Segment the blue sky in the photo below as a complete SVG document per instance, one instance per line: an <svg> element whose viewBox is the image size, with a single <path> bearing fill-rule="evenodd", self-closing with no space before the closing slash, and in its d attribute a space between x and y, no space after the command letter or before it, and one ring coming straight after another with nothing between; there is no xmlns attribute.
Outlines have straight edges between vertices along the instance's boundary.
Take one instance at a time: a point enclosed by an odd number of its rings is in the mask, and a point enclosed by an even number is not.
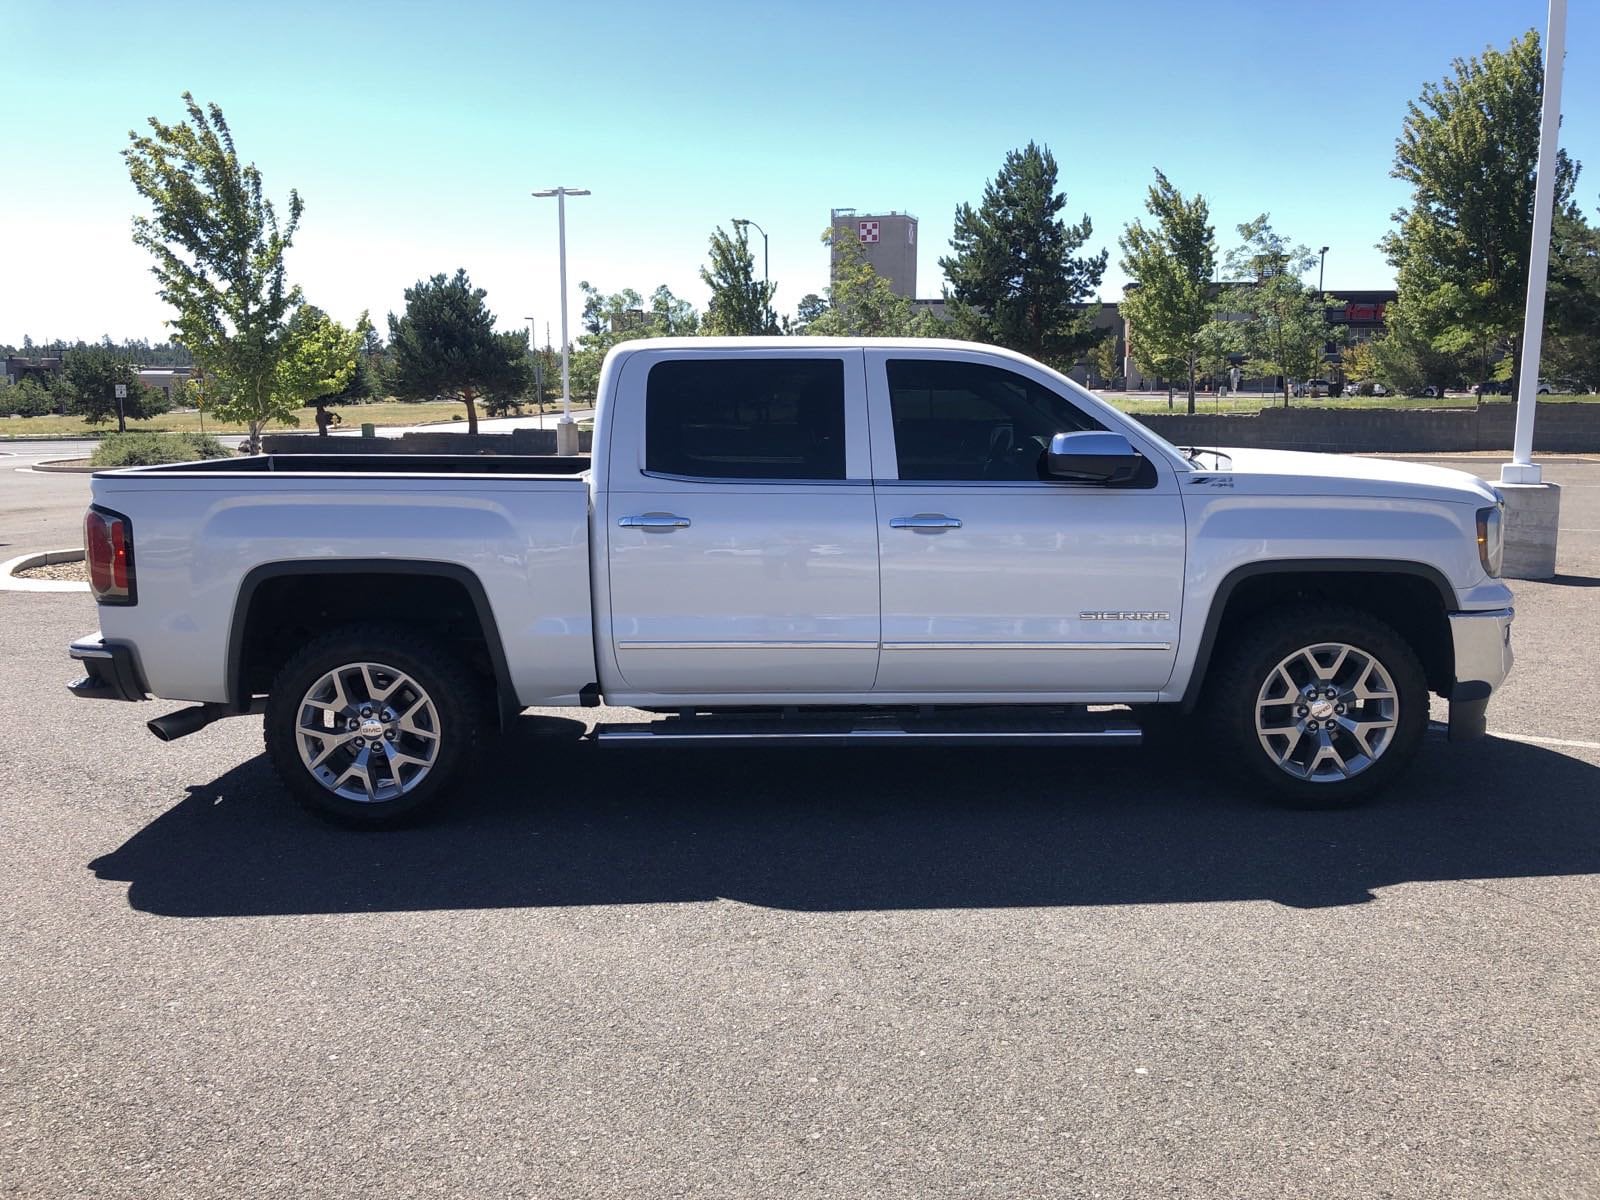
<svg viewBox="0 0 1600 1200"><path fill-rule="evenodd" d="M1328 244L1328 289L1388 286L1393 276L1374 246L1406 191L1387 175L1406 102L1463 56L1546 24L1543 0L1398 0L1382 5L1135 0L1113 3L724 4L350 3L235 5L0 0L6 59L0 77L6 165L0 173L0 341L161 335L164 312L127 226L138 204L118 153L149 114L177 120L184 88L225 108L243 156L260 166L272 197L298 188L307 208L289 270L309 298L347 321L366 307L380 323L416 278L465 266L507 328L530 314L558 329L554 201L530 199L529 190L560 183L594 190L568 205L569 276L610 290L668 285L700 307L707 296L698 276L710 230L740 215L766 226L781 311L827 284L827 255L819 240L832 206L909 211L920 217L919 295L936 296L956 204L976 200L1008 150L1035 138L1055 150L1072 220L1089 213L1096 245L1113 248L1103 297L1120 293L1115 237L1140 208L1155 165L1183 189L1206 194L1225 246L1237 223L1269 210L1279 231L1314 247ZM1571 6L1562 145L1590 166L1578 189L1591 215L1600 196L1600 30L1592 6Z"/></svg>

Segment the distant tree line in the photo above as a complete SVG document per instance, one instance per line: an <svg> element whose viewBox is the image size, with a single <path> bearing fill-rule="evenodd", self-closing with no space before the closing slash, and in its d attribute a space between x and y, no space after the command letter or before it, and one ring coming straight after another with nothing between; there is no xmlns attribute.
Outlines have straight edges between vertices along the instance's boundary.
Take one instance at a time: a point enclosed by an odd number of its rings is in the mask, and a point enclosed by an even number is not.
<svg viewBox="0 0 1600 1200"><path fill-rule="evenodd" d="M1095 230L1088 214L1072 222L1051 149L1033 142L1008 153L976 203L957 206L949 253L943 257L945 320L894 293L851 238L831 247L831 286L800 298L792 318L775 312L776 283L757 276L746 223L713 229L701 277L711 294L703 314L666 288L605 292L583 280L584 305L570 363L574 394L593 396L603 356L616 343L639 338L698 335L954 336L1013 348L1064 370L1087 362L1104 381L1121 377L1126 353L1148 374L1184 385L1192 411L1198 382L1242 371L1289 381L1320 375L1338 353L1351 386L1412 392L1476 382L1488 389L1514 385L1520 358L1542 81L1539 35L1533 30L1502 49L1455 61L1445 79L1425 84L1403 119L1392 172L1413 190L1381 247L1396 271L1398 293L1381 338L1347 347L1326 312L1341 303L1305 282L1317 256L1275 230L1265 213L1237 227L1236 244L1220 249L1204 196L1185 194L1158 169L1141 214L1117 238L1131 345L1120 348L1099 323L1095 300L1110 254L1088 250ZM137 386L134 366L191 366L187 401L247 426L254 442L269 422L296 424L298 411L389 395L408 400L448 398L462 402L469 425L558 391L557 349L533 345L526 331L501 332L484 294L461 269L417 280L381 337L364 312L348 326L311 304L286 277L284 258L299 228L304 203L291 189L281 219L254 166L241 163L222 111L184 94L186 119L170 126L153 117L124 152L133 185L149 206L135 221L135 241L151 253L160 294L174 312L169 341L31 342L0 348L7 354L63 356L61 372L0 391L0 412L80 412L89 423L153 416L168 398ZM1580 164L1560 155L1542 372L1557 382L1600 384L1600 235L1574 199ZM109 395L119 380L129 391L119 413Z"/></svg>

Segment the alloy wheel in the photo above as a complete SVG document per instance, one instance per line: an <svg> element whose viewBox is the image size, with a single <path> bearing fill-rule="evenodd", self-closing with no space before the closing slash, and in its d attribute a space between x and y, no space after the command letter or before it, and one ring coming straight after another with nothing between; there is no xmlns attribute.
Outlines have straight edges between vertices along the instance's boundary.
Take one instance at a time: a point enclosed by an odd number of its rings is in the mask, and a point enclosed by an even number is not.
<svg viewBox="0 0 1600 1200"><path fill-rule="evenodd" d="M439 757L441 733L436 705L419 683L395 668L380 663L360 662L343 665L324 674L306 692L298 707L296 743L303 766L324 788L338 796L359 803L384 803L407 793L420 784Z"/></svg>
<svg viewBox="0 0 1600 1200"><path fill-rule="evenodd" d="M1393 742L1399 721L1399 690L1381 662L1368 652L1340 641L1308 645L1283 658L1270 672L1259 691L1255 708L1256 732L1261 745L1277 767L1294 778L1314 783L1338 782L1360 774L1372 766Z"/></svg>

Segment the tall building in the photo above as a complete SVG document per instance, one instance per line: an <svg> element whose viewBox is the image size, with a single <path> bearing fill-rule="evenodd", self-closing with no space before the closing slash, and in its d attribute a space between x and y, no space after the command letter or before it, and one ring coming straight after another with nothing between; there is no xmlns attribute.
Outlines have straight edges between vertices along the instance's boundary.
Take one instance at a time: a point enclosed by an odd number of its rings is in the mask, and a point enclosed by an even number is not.
<svg viewBox="0 0 1600 1200"><path fill-rule="evenodd" d="M830 210L834 249L830 278L836 275L839 258L838 246L851 241L858 245L866 262L880 275L888 280L895 294L911 299L916 297L917 245L917 219L908 213L861 214L851 207Z"/></svg>

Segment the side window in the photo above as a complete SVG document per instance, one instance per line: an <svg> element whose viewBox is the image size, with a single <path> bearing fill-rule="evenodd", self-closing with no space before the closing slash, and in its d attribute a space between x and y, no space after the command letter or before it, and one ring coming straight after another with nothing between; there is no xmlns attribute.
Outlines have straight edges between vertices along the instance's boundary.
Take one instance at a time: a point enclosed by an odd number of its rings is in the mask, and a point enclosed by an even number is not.
<svg viewBox="0 0 1600 1200"><path fill-rule="evenodd" d="M1037 480L1052 437L1057 433L1102 429L1101 425L1057 393L1007 369L985 364L935 359L892 359L886 363L899 478L905 480L975 481L990 480Z"/></svg>
<svg viewBox="0 0 1600 1200"><path fill-rule="evenodd" d="M844 368L842 358L742 358L665 360L650 367L646 391L646 471L706 478L843 480L846 474Z"/></svg>

